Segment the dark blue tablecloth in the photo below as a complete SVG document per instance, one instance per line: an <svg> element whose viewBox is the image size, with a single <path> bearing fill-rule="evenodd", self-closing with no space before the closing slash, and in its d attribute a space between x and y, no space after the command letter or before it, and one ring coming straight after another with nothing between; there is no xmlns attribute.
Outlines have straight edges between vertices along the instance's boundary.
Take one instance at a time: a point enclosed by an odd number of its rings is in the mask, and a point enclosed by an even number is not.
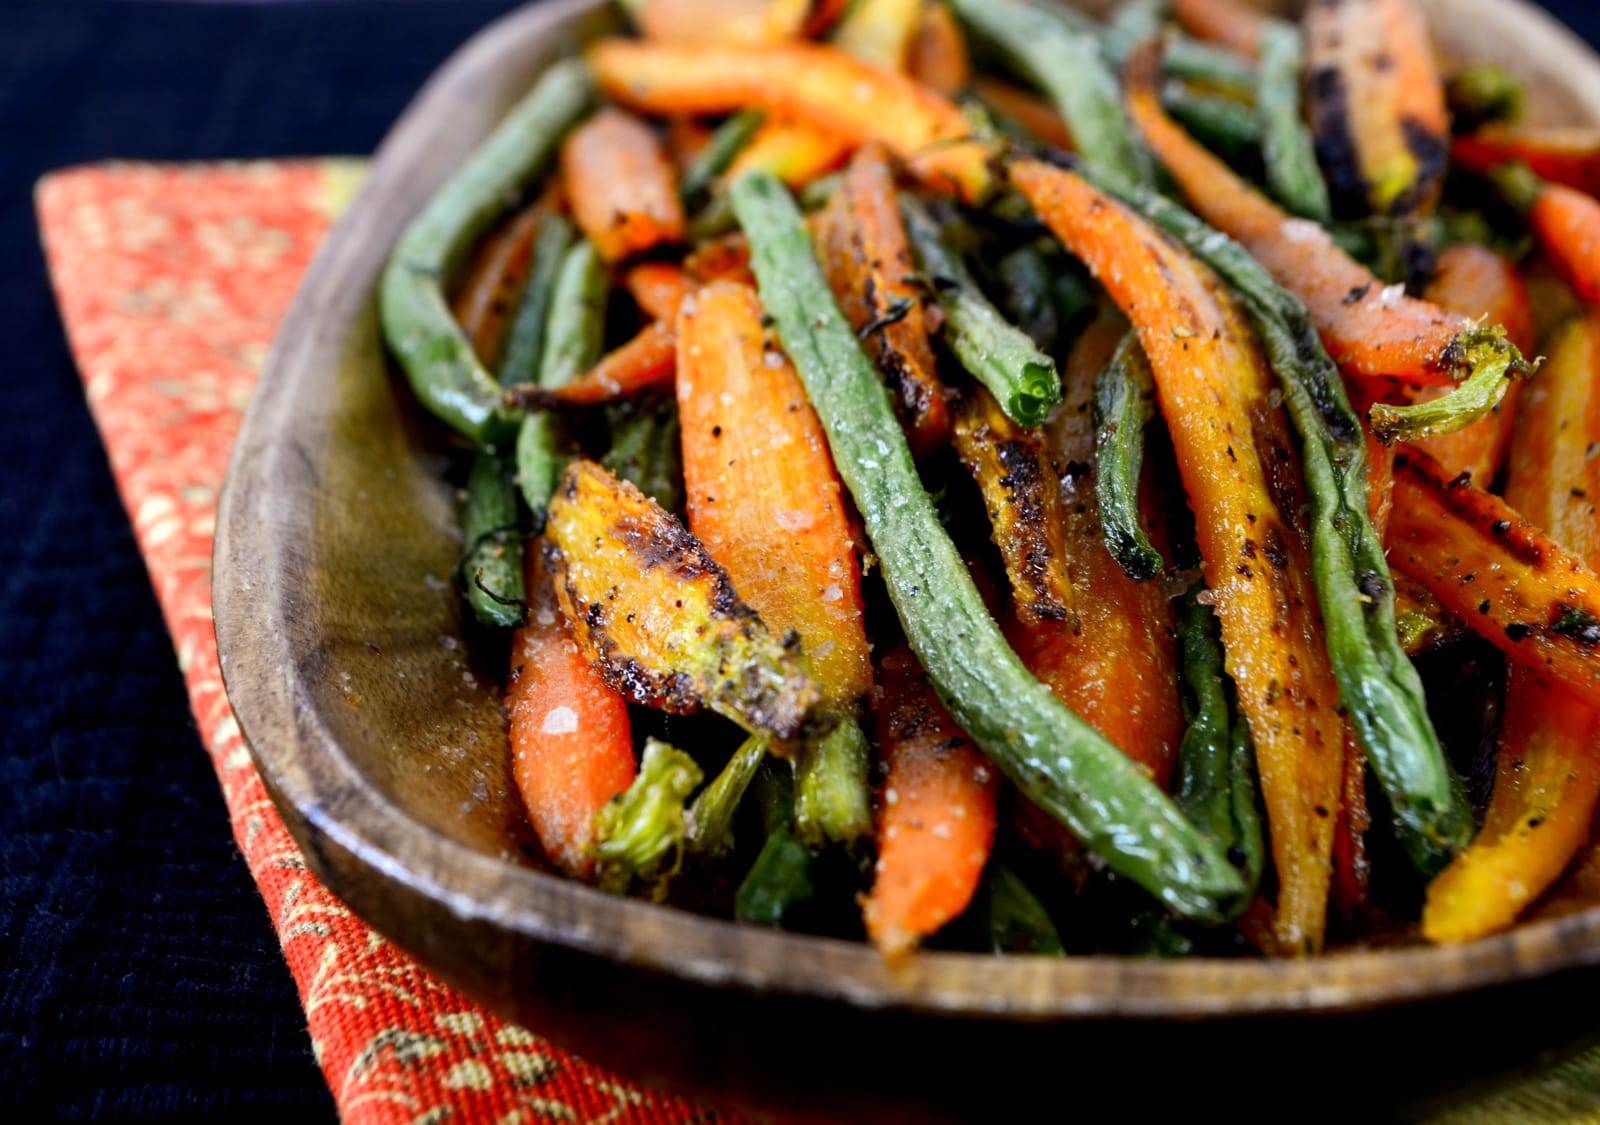
<svg viewBox="0 0 1600 1125"><path fill-rule="evenodd" d="M213 773L197 745L166 634L82 397L49 295L31 213L31 185L44 170L112 156L160 159L367 152L430 70L473 30L510 5L509 0L300 0L279 4L0 0L0 449L0 1047L0 1105L8 1120L215 1116L233 1121L294 1110L301 1120L330 1118L333 1106L311 1057L299 1008L266 916L232 842ZM1591 0L1551 0L1549 6L1595 41L1600 38L1600 7Z"/></svg>

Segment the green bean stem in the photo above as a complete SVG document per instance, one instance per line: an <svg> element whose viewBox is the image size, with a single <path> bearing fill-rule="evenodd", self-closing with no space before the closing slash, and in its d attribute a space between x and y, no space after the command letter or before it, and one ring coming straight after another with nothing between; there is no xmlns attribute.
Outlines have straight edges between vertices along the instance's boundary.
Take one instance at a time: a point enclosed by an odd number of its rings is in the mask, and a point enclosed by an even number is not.
<svg viewBox="0 0 1600 1125"><path fill-rule="evenodd" d="M798 838L816 847L826 842L852 844L868 835L873 830L868 777L869 751L866 737L857 720L845 716L825 737L799 750L794 760L795 782L795 825Z"/></svg>
<svg viewBox="0 0 1600 1125"><path fill-rule="evenodd" d="M733 185L732 200L747 238L762 300L822 422L835 463L855 501L909 642L953 716L1024 794L1064 824L1108 865L1186 915L1218 919L1243 888L1232 866L1130 759L1064 705L1024 667L991 617L920 479L886 391L822 276L801 214L781 184L769 174L751 171Z"/></svg>
<svg viewBox="0 0 1600 1125"><path fill-rule="evenodd" d="M1096 458L1095 483L1103 535L1108 551L1129 577L1136 581L1148 581L1164 571L1165 561L1151 543L1140 520L1139 494L1143 462L1145 426L1154 415L1154 379L1135 332L1127 333L1095 382L1092 416L1095 433Z"/></svg>
<svg viewBox="0 0 1600 1125"><path fill-rule="evenodd" d="M556 63L428 203L402 234L380 282L380 316L386 340L424 406L446 423L479 445L489 445L513 432L516 413L503 404L499 383L480 361L452 314L443 289L482 233L522 196L530 182L546 168L562 137L591 103L592 83L582 60Z"/></svg>
<svg viewBox="0 0 1600 1125"><path fill-rule="evenodd" d="M906 194L901 201L908 237L921 270L929 279L933 295L944 315L940 336L968 372L990 389L1008 416L1023 426L1039 426L1062 395L1061 384L1052 358L1042 353L1027 334L1008 322L983 293L957 254L944 243L939 225L917 199Z"/></svg>

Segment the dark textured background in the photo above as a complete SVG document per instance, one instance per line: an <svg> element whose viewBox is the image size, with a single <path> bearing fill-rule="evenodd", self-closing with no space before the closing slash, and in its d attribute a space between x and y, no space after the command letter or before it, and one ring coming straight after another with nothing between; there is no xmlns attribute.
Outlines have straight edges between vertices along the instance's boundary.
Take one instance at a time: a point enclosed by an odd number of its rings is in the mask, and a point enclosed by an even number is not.
<svg viewBox="0 0 1600 1125"><path fill-rule="evenodd" d="M47 287L31 209L32 182L52 167L115 156L161 160L368 152L428 72L475 29L511 5L510 0L290 0L280 3L0 0L0 450L0 824L0 1099L9 1120L214 1116L237 1121L298 1110L299 1121L331 1119L333 1106L309 1052L303 1019L264 910L234 847L214 774L199 747L162 622L81 394ZM1550 0L1547 6L1594 41L1600 40L1600 5L1591 0Z"/></svg>

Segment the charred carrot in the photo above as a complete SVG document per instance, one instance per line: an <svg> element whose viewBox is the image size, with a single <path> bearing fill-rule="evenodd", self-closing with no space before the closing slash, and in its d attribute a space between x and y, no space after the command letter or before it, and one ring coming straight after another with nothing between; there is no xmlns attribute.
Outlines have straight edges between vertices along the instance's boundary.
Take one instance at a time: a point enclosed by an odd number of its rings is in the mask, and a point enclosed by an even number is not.
<svg viewBox="0 0 1600 1125"><path fill-rule="evenodd" d="M733 161L726 174L730 182L751 169L759 168L769 172L793 187L798 187L839 166L850 153L852 142L839 134L806 122L786 119L773 119L764 123Z"/></svg>
<svg viewBox="0 0 1600 1125"><path fill-rule="evenodd" d="M1459 429L1493 408L1505 394L1508 374L1525 375L1528 366L1498 326L1483 326L1407 295L1400 286L1387 286L1341 250L1322 226L1289 216L1184 133L1164 113L1154 84L1158 59L1151 50L1130 58L1127 81L1131 114L1153 150L1177 180L1202 219L1243 244L1276 281L1304 303L1330 355L1347 373L1377 377L1391 376L1421 383L1459 380L1454 394L1428 403L1375 409L1373 420L1385 441Z"/></svg>
<svg viewBox="0 0 1600 1125"><path fill-rule="evenodd" d="M1411 448L1397 455L1395 503L1389 531L1390 559L1396 567L1423 583L1445 606L1510 657L1594 704L1600 701L1600 580L1576 557L1500 499L1475 487L1465 475L1453 477L1429 456Z"/></svg>
<svg viewBox="0 0 1600 1125"><path fill-rule="evenodd" d="M1260 49L1260 38L1267 19L1260 11L1237 0L1175 0L1172 7L1173 15L1184 28L1201 40L1217 43L1247 57L1254 57Z"/></svg>
<svg viewBox="0 0 1600 1125"><path fill-rule="evenodd" d="M559 602L584 654L595 662L603 677L636 702L682 712L705 704L753 730L764 730L784 739L796 738L811 727L819 690L803 670L800 654L771 634L754 611L739 598L725 572L683 526L631 484L619 481L594 462L578 459L570 464L552 497L547 525L546 565L550 566Z"/></svg>
<svg viewBox="0 0 1600 1125"><path fill-rule="evenodd" d="M1468 850L1430 885L1422 922L1424 935L1435 942L1469 940L1508 927L1522 911L1552 885L1587 839L1600 785L1600 709L1558 688L1532 668L1515 667L1509 683L1494 788L1481 833ZM1600 561L1600 519L1596 518L1595 497L1600 495L1600 465L1590 453L1600 436L1600 318L1592 313L1565 324L1552 344L1549 361L1529 386L1514 440L1506 499L1592 565Z"/></svg>
<svg viewBox="0 0 1600 1125"><path fill-rule="evenodd" d="M1586 193L1541 179L1524 164L1512 163L1491 168L1490 177L1507 200L1524 213L1534 236L1545 254L1582 300L1591 304L1600 302L1600 200Z"/></svg>
<svg viewBox="0 0 1600 1125"><path fill-rule="evenodd" d="M887 769L882 791L878 827L879 853L872 889L863 906L869 937L885 956L898 959L965 910L978 887L995 832L998 774L945 710L912 654L903 644L881 660L877 705L877 738Z"/></svg>
<svg viewBox="0 0 1600 1125"><path fill-rule="evenodd" d="M1486 173L1501 164L1519 162L1528 166L1542 179L1593 195L1600 194L1600 130L1592 127L1518 127L1514 128L1490 128L1456 138L1452 147L1452 158L1462 166L1478 173Z"/></svg>
<svg viewBox="0 0 1600 1125"><path fill-rule="evenodd" d="M924 85L948 97L955 97L966 89L972 78L972 67L965 39L957 20L945 4L936 2L923 5L921 16L908 48L906 69L911 76Z"/></svg>
<svg viewBox="0 0 1600 1125"><path fill-rule="evenodd" d="M1515 266L1495 251L1474 243L1457 243L1440 252L1436 273L1425 294L1427 300L1449 311L1504 327L1511 343L1524 352L1533 346L1533 313L1526 288ZM1503 463L1515 423L1521 383L1514 383L1494 411L1474 424L1453 433L1423 439L1415 443L1453 472L1468 471L1477 483L1486 487L1494 482ZM1441 392L1430 389L1418 392L1418 397L1436 397Z"/></svg>
<svg viewBox="0 0 1600 1125"><path fill-rule="evenodd" d="M950 433L950 415L937 371L924 308L924 294L916 283L914 263L901 216L897 191L887 155L879 145L864 145L852 159L834 199L822 213L818 241L819 258L842 310L862 337L867 350L882 374L914 450L919 457L944 444Z"/></svg>
<svg viewBox="0 0 1600 1125"><path fill-rule="evenodd" d="M1125 208L1071 173L1024 161L1011 167L1012 179L1057 237L1084 262L1134 324L1150 364L1196 522L1197 533L1232 675L1256 745L1280 887L1276 928L1283 947L1306 952L1320 947L1325 923L1334 819L1340 800L1343 734L1339 698L1311 585L1309 559L1295 524L1300 476L1282 471L1297 462L1286 420L1270 403L1272 377L1239 308L1212 272Z"/></svg>
<svg viewBox="0 0 1600 1125"><path fill-rule="evenodd" d="M671 163L654 133L642 121L618 109L606 108L575 130L562 146L561 165L565 194L577 223L607 261L617 261L661 244L679 241L683 236L684 216Z"/></svg>
<svg viewBox="0 0 1600 1125"><path fill-rule="evenodd" d="M566 874L587 878L593 873L592 843L595 817L608 802L629 787L636 773L628 709L622 697L602 679L579 648L558 607L555 592L536 545L528 553L526 585L531 603L527 623L515 633L512 644L512 670L507 693L513 776L544 852Z"/></svg>
<svg viewBox="0 0 1600 1125"><path fill-rule="evenodd" d="M743 235L736 232L700 244L685 257L684 266L687 273L698 282L704 283L716 280L728 280L754 284L754 278L749 269L749 249Z"/></svg>
<svg viewBox="0 0 1600 1125"><path fill-rule="evenodd" d="M1448 157L1449 117L1424 18L1414 0L1323 0L1307 6L1303 22L1306 47L1308 110L1321 161L1342 214L1415 215L1431 210L1440 195Z"/></svg>
<svg viewBox="0 0 1600 1125"><path fill-rule="evenodd" d="M1002 80L979 75L973 82L973 89L981 100L1046 144L1068 150L1074 148L1072 135L1064 119L1051 105L1027 91Z"/></svg>
<svg viewBox="0 0 1600 1125"><path fill-rule="evenodd" d="M848 9L833 32L832 41L840 49L873 65L892 71L904 71L907 55L924 7L924 0L857 0Z"/></svg>
<svg viewBox="0 0 1600 1125"><path fill-rule="evenodd" d="M988 146L970 138L971 129L958 107L907 77L881 70L833 48L806 44L744 49L645 44L611 39L590 48L588 62L602 88L617 100L653 112L724 113L755 106L777 116L800 120L859 144L876 138L897 155L917 177L934 186L957 191L970 202L983 199L991 188Z"/></svg>

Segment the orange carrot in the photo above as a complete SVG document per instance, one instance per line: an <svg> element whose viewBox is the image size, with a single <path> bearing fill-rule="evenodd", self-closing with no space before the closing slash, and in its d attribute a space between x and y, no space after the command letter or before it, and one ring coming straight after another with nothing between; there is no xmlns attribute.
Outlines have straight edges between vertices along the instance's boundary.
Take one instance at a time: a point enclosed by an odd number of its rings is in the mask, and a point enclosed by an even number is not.
<svg viewBox="0 0 1600 1125"><path fill-rule="evenodd" d="M729 168L725 177L730 183L746 172L756 168L768 171L792 187L798 187L837 167L848 156L852 146L850 141L838 134L802 121L775 119L763 123Z"/></svg>
<svg viewBox="0 0 1600 1125"><path fill-rule="evenodd" d="M865 347L883 375L915 453L920 456L945 443L950 433L950 416L936 367L921 293L914 281L916 274L900 212L897 190L886 152L874 143L857 150L829 207L823 213L817 246L822 265L841 307L859 333L866 330Z"/></svg>
<svg viewBox="0 0 1600 1125"><path fill-rule="evenodd" d="M879 809L879 853L872 890L864 901L864 917L871 940L889 958L899 958L965 910L976 890L991 848L996 822L997 773L943 708L914 656L903 643L882 659L874 709L877 719L877 740L887 768Z"/></svg>
<svg viewBox="0 0 1600 1125"><path fill-rule="evenodd" d="M1064 245L1087 265L1134 325L1150 362L1196 525L1206 577L1221 626L1226 660L1256 747L1280 889L1276 926L1281 947L1299 953L1319 948L1325 925L1334 826L1340 802L1345 733L1302 538L1294 523L1300 503L1300 476L1287 420L1272 400L1274 382L1238 304L1208 269L1125 208L1072 173L1037 161L1012 164L1011 180Z"/></svg>
<svg viewBox="0 0 1600 1125"><path fill-rule="evenodd" d="M948 97L954 97L964 91L972 78L972 68L964 35L956 18L944 3L931 3L926 5L909 47L906 70L916 80Z"/></svg>
<svg viewBox="0 0 1600 1125"><path fill-rule="evenodd" d="M755 280L749 265L749 246L742 233L734 233L699 244L684 259L684 268L691 277L702 283L717 280L730 280L754 286Z"/></svg>
<svg viewBox="0 0 1600 1125"><path fill-rule="evenodd" d="M1447 311L1505 327L1509 341L1525 352L1533 346L1533 313L1525 285L1513 264L1497 253L1477 244L1464 243L1451 246L1440 254L1437 271L1424 296ZM1415 443L1453 472L1468 471L1485 488L1495 480L1504 459L1513 432L1520 384L1514 383L1491 415L1459 431L1427 438ZM1415 395L1419 401L1438 396L1444 391L1431 389Z"/></svg>
<svg viewBox="0 0 1600 1125"><path fill-rule="evenodd" d="M811 44L741 48L652 44L608 38L590 49L586 57L602 89L615 99L653 113L723 113L754 106L775 116L801 120L857 144L876 138L897 155L917 178L944 190L956 190L969 201L980 201L990 191L989 146L973 138L966 118L955 104L903 75L887 72L832 48Z"/></svg>
<svg viewBox="0 0 1600 1125"><path fill-rule="evenodd" d="M1424 584L1442 604L1511 658L1592 703L1600 700L1600 580L1575 556L1522 517L1504 501L1473 486L1465 475L1455 477L1424 453L1408 447L1396 457L1395 505L1387 538L1392 565Z"/></svg>
<svg viewBox="0 0 1600 1125"><path fill-rule="evenodd" d="M1508 927L1519 913L1555 881L1587 838L1600 788L1600 709L1559 689L1528 667L1513 668L1507 699L1495 785L1483 828L1473 845L1430 885L1423 919L1425 936L1436 941L1465 941ZM1592 566L1600 562L1600 523L1595 506L1600 494L1600 465L1589 453L1600 436L1600 317L1593 313L1565 325L1552 347L1550 360L1529 386L1513 447L1506 498Z"/></svg>
<svg viewBox="0 0 1600 1125"><path fill-rule="evenodd" d="M452 304L454 314L481 362L496 367L506 333L530 267L533 241L540 223L551 210L550 197L546 196L518 213L501 229L489 237L476 255Z"/></svg>
<svg viewBox="0 0 1600 1125"><path fill-rule="evenodd" d="M668 119L666 133L666 147L679 177L687 170L709 142L713 132L706 123L688 115L676 115Z"/></svg>
<svg viewBox="0 0 1600 1125"><path fill-rule="evenodd" d="M1437 202L1443 183L1448 153L1449 119L1443 85L1435 65L1425 21L1414 0L1321 0L1307 6L1304 21L1307 110L1331 193L1347 213L1402 215L1425 213Z"/></svg>
<svg viewBox="0 0 1600 1125"><path fill-rule="evenodd" d="M811 14L808 0L645 0L635 17L645 38L662 41L738 44L764 44L778 42L798 36Z"/></svg>
<svg viewBox="0 0 1600 1125"><path fill-rule="evenodd" d="M1046 101L1021 88L1004 81L980 75L973 80L973 89L982 100L1047 144L1070 151L1074 146L1070 130L1059 112Z"/></svg>
<svg viewBox="0 0 1600 1125"><path fill-rule="evenodd" d="M626 288L644 313L652 319L673 321L682 302L695 288L694 280L678 265L659 262L646 262L629 269L624 281Z"/></svg>
<svg viewBox="0 0 1600 1125"><path fill-rule="evenodd" d="M617 795L627 789L637 773L627 706L582 654L562 616L538 547L527 551L526 585L530 602L528 621L514 634L507 698L514 779L545 854L567 875L591 878L595 862L590 852L595 814Z"/></svg>
<svg viewBox="0 0 1600 1125"><path fill-rule="evenodd" d="M1600 194L1600 129L1592 127L1492 127L1454 139L1452 158L1463 167L1482 174L1506 162L1523 162L1543 179L1594 195Z"/></svg>
<svg viewBox="0 0 1600 1125"><path fill-rule="evenodd" d="M618 109L603 109L578 128L562 144L561 169L565 191L577 223L607 261L617 261L660 244L679 241L683 237L684 219L673 168L655 134L640 120Z"/></svg>
<svg viewBox="0 0 1600 1125"><path fill-rule="evenodd" d="M1177 676L1172 603L1159 582L1133 582L1104 547L1092 471L1070 474L1060 485L1054 511L1059 513L1064 565L1070 579L1066 620L1041 622L1035 629L1010 629L1013 644L1029 669L1065 703L1143 767L1162 787L1168 783L1183 725ZM1128 327L1120 316L1102 314L1087 327L1070 354L1063 375L1063 404L1048 428L1049 449L1058 465L1087 466L1094 464L1094 433L1090 413L1095 379ZM1147 511L1155 512L1154 491L1146 487ZM1146 519L1158 539L1160 520Z"/></svg>
<svg viewBox="0 0 1600 1125"><path fill-rule="evenodd" d="M763 308L753 289L728 281L707 285L683 306L678 318L678 400L690 528L727 572L741 594L777 634L795 630L826 703L843 711L855 711L871 687L871 666L862 610L860 574L842 489L821 426L791 365L762 327Z"/></svg>
<svg viewBox="0 0 1600 1125"><path fill-rule="evenodd" d="M1349 374L1376 377L1391 376L1418 384L1450 382L1460 368L1471 363L1493 334L1467 318L1405 295L1400 286L1388 286L1337 246L1323 227L1287 214L1179 128L1163 110L1156 87L1158 59L1142 51L1130 60L1127 78L1130 113L1152 150L1177 180L1198 215L1242 243L1280 283L1306 305L1332 358Z"/></svg>
<svg viewBox="0 0 1600 1125"><path fill-rule="evenodd" d="M1372 823L1366 795L1366 754L1347 729L1344 757L1341 810L1333 842L1332 898L1341 915L1348 919L1355 918L1367 903L1371 868L1364 836Z"/></svg>
<svg viewBox="0 0 1600 1125"><path fill-rule="evenodd" d="M1529 225L1542 250L1583 301L1591 304L1600 303L1600 201L1593 196L1562 185L1539 180L1523 166L1504 166L1515 180L1527 183L1532 195L1527 207ZM1513 188L1507 193L1515 195L1520 189Z"/></svg>
<svg viewBox="0 0 1600 1125"><path fill-rule="evenodd" d="M1266 18L1263 13L1240 0L1174 0L1173 14L1183 27L1198 38L1218 43L1248 57L1254 57L1259 49L1259 40Z"/></svg>
<svg viewBox="0 0 1600 1125"><path fill-rule="evenodd" d="M553 391L529 386L516 388L517 399L532 405L556 403L568 406L594 406L619 401L653 388L666 386L672 382L676 368L676 341L672 324L667 321L653 321L626 343L604 356L597 365L569 383Z"/></svg>

